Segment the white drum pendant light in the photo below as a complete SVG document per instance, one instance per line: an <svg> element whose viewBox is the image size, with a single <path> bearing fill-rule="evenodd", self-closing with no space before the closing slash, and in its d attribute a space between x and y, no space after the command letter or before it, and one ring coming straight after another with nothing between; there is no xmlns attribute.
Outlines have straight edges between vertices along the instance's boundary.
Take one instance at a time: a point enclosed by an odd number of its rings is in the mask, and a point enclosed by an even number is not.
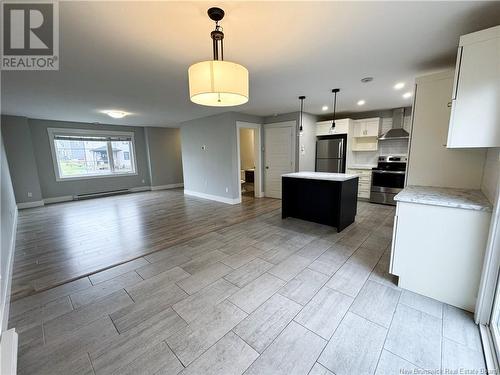
<svg viewBox="0 0 500 375"><path fill-rule="evenodd" d="M209 17L216 23L215 30L211 32L211 37L213 41L213 60L196 63L190 66L188 70L190 99L194 103L207 106L215 106L219 107L234 106L240 105L246 103L249 99L249 77L248 70L243 66L233 62L223 61L223 41L224 35L218 22L224 17L224 11L219 8L209 8L208 13Z"/></svg>

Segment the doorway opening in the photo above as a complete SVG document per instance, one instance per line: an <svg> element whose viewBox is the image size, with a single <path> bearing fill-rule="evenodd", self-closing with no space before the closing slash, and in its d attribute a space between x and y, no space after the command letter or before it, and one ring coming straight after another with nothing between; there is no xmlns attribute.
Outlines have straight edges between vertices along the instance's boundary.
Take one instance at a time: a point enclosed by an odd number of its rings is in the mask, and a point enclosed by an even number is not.
<svg viewBox="0 0 500 375"><path fill-rule="evenodd" d="M242 122L237 122L238 156L238 175L240 200L251 199L262 196L261 180L261 125L257 124Z"/></svg>

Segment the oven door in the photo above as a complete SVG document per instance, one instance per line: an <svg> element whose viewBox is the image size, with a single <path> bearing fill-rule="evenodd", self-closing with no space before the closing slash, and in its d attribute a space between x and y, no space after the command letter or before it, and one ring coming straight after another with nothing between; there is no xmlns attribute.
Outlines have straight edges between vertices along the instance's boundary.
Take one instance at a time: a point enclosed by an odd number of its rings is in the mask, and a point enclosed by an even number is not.
<svg viewBox="0 0 500 375"><path fill-rule="evenodd" d="M398 171L376 170L372 170L372 187L378 187L399 189L403 189L404 185L405 175L405 171Z"/></svg>

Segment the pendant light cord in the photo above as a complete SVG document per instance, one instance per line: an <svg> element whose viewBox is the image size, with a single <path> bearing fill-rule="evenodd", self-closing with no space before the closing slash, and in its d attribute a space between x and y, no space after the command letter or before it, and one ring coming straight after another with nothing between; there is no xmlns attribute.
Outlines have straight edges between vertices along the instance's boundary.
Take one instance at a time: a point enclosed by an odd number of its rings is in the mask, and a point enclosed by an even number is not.
<svg viewBox="0 0 500 375"><path fill-rule="evenodd" d="M303 130L303 102L306 97L304 96L299 96L300 104L300 114L299 129L300 134Z"/></svg>
<svg viewBox="0 0 500 375"><path fill-rule="evenodd" d="M332 89L332 93L334 94L333 105L333 117L332 124L331 128L334 129L335 127L336 108L336 105L337 93L341 90L337 88L338 89Z"/></svg>

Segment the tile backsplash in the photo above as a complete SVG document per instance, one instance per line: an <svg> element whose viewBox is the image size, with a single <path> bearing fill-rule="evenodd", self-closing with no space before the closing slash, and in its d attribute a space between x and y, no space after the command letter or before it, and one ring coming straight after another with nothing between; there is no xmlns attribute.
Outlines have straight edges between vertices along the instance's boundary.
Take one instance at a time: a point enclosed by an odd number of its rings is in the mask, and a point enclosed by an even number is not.
<svg viewBox="0 0 500 375"><path fill-rule="evenodd" d="M408 151L408 140L403 140L400 139L396 140L391 140L379 141L379 155L398 154L404 154L406 155Z"/></svg>

